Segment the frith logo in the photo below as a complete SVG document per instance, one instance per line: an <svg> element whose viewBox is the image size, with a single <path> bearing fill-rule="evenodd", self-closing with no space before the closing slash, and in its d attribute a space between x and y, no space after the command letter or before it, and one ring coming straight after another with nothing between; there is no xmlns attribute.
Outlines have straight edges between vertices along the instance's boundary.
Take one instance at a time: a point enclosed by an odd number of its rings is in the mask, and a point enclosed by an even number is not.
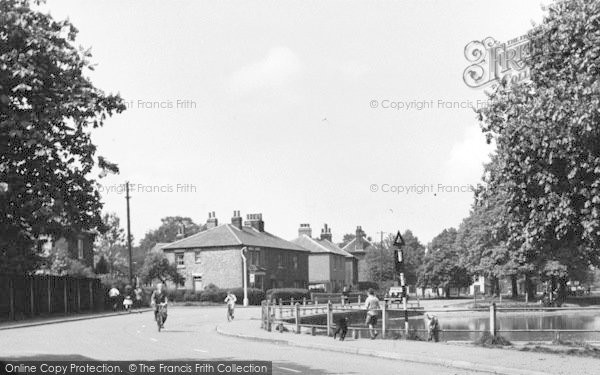
<svg viewBox="0 0 600 375"><path fill-rule="evenodd" d="M486 38L481 41L473 41L466 45L464 51L465 58L471 63L463 72L463 80L470 88L479 88L496 85L498 81L504 78L508 79L512 83L527 81L530 77L530 69L526 62L531 56L531 44L527 35L524 35L505 43L501 43L491 37Z"/></svg>

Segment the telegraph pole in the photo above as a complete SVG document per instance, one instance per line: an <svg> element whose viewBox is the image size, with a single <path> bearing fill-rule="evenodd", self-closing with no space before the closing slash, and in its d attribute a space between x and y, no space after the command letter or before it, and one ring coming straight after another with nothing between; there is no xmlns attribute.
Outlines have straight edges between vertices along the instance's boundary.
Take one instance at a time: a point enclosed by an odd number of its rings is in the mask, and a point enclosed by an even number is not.
<svg viewBox="0 0 600 375"><path fill-rule="evenodd" d="M380 234L380 282L383 282L384 276L383 278L384 270L384 254L383 237L386 232L380 231L381 232L376 232Z"/></svg>
<svg viewBox="0 0 600 375"><path fill-rule="evenodd" d="M131 284L133 281L133 275L132 254L131 240L130 219L130 205L129 200L130 202L129 187L129 183L127 180L126 185L126 195L127 221L127 242L129 258L129 279Z"/></svg>

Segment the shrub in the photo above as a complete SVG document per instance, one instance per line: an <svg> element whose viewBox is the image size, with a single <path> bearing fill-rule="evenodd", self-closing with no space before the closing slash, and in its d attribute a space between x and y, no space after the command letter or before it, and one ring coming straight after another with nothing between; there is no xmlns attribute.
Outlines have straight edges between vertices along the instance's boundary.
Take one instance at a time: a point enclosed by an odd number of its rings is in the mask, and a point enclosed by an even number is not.
<svg viewBox="0 0 600 375"><path fill-rule="evenodd" d="M169 301L177 302L181 302L184 301L184 296L187 291L186 290L176 289L167 289L166 292L167 297Z"/></svg>
<svg viewBox="0 0 600 375"><path fill-rule="evenodd" d="M280 289L272 289L268 290L266 294L266 298L270 300L277 300L281 299L286 302L294 298L294 300L301 300L304 298L310 299L310 294L307 289L291 288L282 288Z"/></svg>
<svg viewBox="0 0 600 375"><path fill-rule="evenodd" d="M265 300L265 292L259 289L252 288L248 288L247 292L249 303L249 305L260 305L263 300ZM243 304L243 288L238 288L230 290L236 296L237 300L236 304Z"/></svg>
<svg viewBox="0 0 600 375"><path fill-rule="evenodd" d="M199 301L208 302L223 303L223 302L227 295L227 291L225 290L221 290L217 289L215 290L206 290L200 293Z"/></svg>

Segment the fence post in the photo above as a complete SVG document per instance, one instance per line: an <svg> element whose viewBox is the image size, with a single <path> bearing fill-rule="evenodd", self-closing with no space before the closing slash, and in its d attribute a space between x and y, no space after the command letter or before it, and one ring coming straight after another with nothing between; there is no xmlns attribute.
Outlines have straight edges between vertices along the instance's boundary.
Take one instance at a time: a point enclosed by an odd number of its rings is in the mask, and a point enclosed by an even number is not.
<svg viewBox="0 0 600 375"><path fill-rule="evenodd" d="M78 312L81 312L81 292L80 287L81 281L80 279L76 279L77 283L77 306Z"/></svg>
<svg viewBox="0 0 600 375"><path fill-rule="evenodd" d="M290 302L290 306L293 306L295 301L294 300L293 296L292 298L291 296Z"/></svg>
<svg viewBox="0 0 600 375"><path fill-rule="evenodd" d="M93 289L93 283L92 279L89 279L89 287L90 305L90 311L92 311L94 310L94 306Z"/></svg>
<svg viewBox="0 0 600 375"><path fill-rule="evenodd" d="M327 336L331 336L332 334L332 322L333 318L332 309L332 305L331 301L328 301L327 306Z"/></svg>
<svg viewBox="0 0 600 375"><path fill-rule="evenodd" d="M317 305L318 305L318 297L315 296L315 299L314 304Z"/></svg>
<svg viewBox="0 0 600 375"><path fill-rule="evenodd" d="M381 306L382 314L382 338L385 339L386 337L387 320L386 305L386 301L384 300Z"/></svg>
<svg viewBox="0 0 600 375"><path fill-rule="evenodd" d="M35 297L34 293L35 291L34 286L35 278L33 277L29 277L30 287L30 310L32 318L34 315L35 317Z"/></svg>
<svg viewBox="0 0 600 375"><path fill-rule="evenodd" d="M283 319L283 300L281 297L279 300L279 319Z"/></svg>
<svg viewBox="0 0 600 375"><path fill-rule="evenodd" d="M9 320L14 320L15 318L15 303L14 298L15 300L14 293L14 279L10 277L9 277L8 281L9 295Z"/></svg>
<svg viewBox="0 0 600 375"><path fill-rule="evenodd" d="M493 302L490 306L490 334L495 337L496 335L496 304L494 303Z"/></svg>
<svg viewBox="0 0 600 375"><path fill-rule="evenodd" d="M305 315L306 315L306 297L303 297L303 307L304 307L302 311L302 314Z"/></svg>
<svg viewBox="0 0 600 375"><path fill-rule="evenodd" d="M300 334L300 327L299 310L299 303L296 303L295 306L295 313L296 329L296 333L299 334Z"/></svg>
<svg viewBox="0 0 600 375"><path fill-rule="evenodd" d="M52 280L52 276L47 276L48 283L47 286L48 312L48 313L52 313L52 286L51 288Z"/></svg>
<svg viewBox="0 0 600 375"><path fill-rule="evenodd" d="M358 295L358 303L360 306L361 302L361 295Z"/></svg>
<svg viewBox="0 0 600 375"><path fill-rule="evenodd" d="M64 303L64 311L66 315L68 312L68 306L67 289L68 279L69 278L65 277L63 279L63 283L64 289L63 287Z"/></svg>

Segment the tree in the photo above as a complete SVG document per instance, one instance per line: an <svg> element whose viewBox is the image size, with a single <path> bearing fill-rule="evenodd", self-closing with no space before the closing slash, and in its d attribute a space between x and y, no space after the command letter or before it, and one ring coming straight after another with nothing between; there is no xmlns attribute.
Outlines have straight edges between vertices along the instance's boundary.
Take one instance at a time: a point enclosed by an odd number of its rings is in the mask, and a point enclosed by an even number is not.
<svg viewBox="0 0 600 375"><path fill-rule="evenodd" d="M382 244L378 244L374 246L373 250L366 253L365 260L369 273L371 281L378 282L380 286L384 283L395 279L394 260L394 253L392 248L390 248L385 242Z"/></svg>
<svg viewBox="0 0 600 375"><path fill-rule="evenodd" d="M339 243L339 247L342 248L356 238L356 235L353 233L348 233L343 235L343 238L341 243Z"/></svg>
<svg viewBox="0 0 600 375"><path fill-rule="evenodd" d="M83 73L93 68L89 50L78 49L73 45L78 31L69 21L56 21L49 15L33 10L27 0L0 0L0 111L0 182L2 186L0 196L0 273L9 272L27 273L37 268L40 260L37 240L47 236L54 238L67 237L74 232L101 229L101 205L97 181L91 176L96 166L101 175L107 172L118 172L117 166L96 155L96 147L91 140L91 130L102 126L106 118L125 109L120 97L106 94L94 86Z"/></svg>
<svg viewBox="0 0 600 375"><path fill-rule="evenodd" d="M407 230L402 234L405 244L402 248L403 252L405 281L407 285L416 285L418 280L418 272L423 262L425 255L425 247L414 234L409 230Z"/></svg>
<svg viewBox="0 0 600 375"><path fill-rule="evenodd" d="M95 273L98 274L108 274L109 272L109 267L107 262L103 255L102 255L96 264L95 269Z"/></svg>
<svg viewBox="0 0 600 375"><path fill-rule="evenodd" d="M102 259L106 262L108 269L107 273L114 275L125 275L128 266L127 261L127 253L124 230L120 225L120 220L116 213L107 213L103 215L102 219L105 232L97 236L94 245L95 258L99 260Z"/></svg>
<svg viewBox="0 0 600 375"><path fill-rule="evenodd" d="M455 245L457 234L457 230L453 228L445 229L434 238L429 246L430 250L424 258L423 268L421 269L419 282L422 287L439 287L444 289L445 296L449 297L451 287L465 287L471 284L471 278L467 270L461 265L459 254Z"/></svg>
<svg viewBox="0 0 600 375"><path fill-rule="evenodd" d="M165 256L165 255L159 252L150 252L147 256L140 272L140 276L143 282L148 284L158 279L163 283L169 280L177 284L183 284L185 281L184 277L179 273L175 264L171 264Z"/></svg>
<svg viewBox="0 0 600 375"><path fill-rule="evenodd" d="M600 51L600 3L581 0L566 0L550 5L542 24L530 33L532 55L527 62L531 71L531 81L510 84L504 80L490 96L490 104L478 112L489 141L493 139L497 146L497 171L486 182L495 190L500 187L506 191L508 243L533 270L526 277L534 273L560 282L563 292L568 278L574 276L587 266L600 264L599 252L600 242L600 113L598 109Z"/></svg>
<svg viewBox="0 0 600 375"><path fill-rule="evenodd" d="M195 234L206 228L195 223L194 223L192 219L188 217L174 216L171 216L160 219L162 223L158 229L148 231L140 243L140 251L145 254L157 244L162 242L167 243L175 241L180 230L180 228L183 228L185 237Z"/></svg>

